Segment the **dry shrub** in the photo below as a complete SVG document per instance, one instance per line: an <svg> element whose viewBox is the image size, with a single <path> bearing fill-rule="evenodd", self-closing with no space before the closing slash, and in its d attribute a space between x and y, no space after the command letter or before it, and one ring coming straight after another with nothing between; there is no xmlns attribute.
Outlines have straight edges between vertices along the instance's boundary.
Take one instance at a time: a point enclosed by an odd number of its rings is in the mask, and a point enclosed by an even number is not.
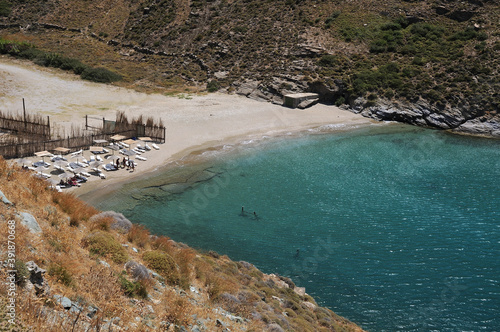
<svg viewBox="0 0 500 332"><path fill-rule="evenodd" d="M83 247L88 247L90 253L101 256L108 257L116 263L120 264L125 263L128 259L128 255L123 246L117 241L113 235L100 231L88 235L88 236L82 240Z"/></svg>
<svg viewBox="0 0 500 332"><path fill-rule="evenodd" d="M93 221L95 217L96 218L103 218L105 217L110 218L111 224L110 222L110 227L112 230L116 230L122 233L126 233L131 229L132 225L131 221L126 218L122 213L120 213L113 211L104 211L91 217L89 221Z"/></svg>
<svg viewBox="0 0 500 332"><path fill-rule="evenodd" d="M102 230L103 231L108 231L110 230L110 226L114 221L114 219L110 217L97 215L95 216L90 218L89 221L89 230L92 231Z"/></svg>
<svg viewBox="0 0 500 332"><path fill-rule="evenodd" d="M143 225L133 224L130 230L127 234L127 239L129 242L137 244L139 247L143 248L149 243L150 239L150 233L148 229Z"/></svg>
<svg viewBox="0 0 500 332"><path fill-rule="evenodd" d="M114 273L110 269L103 266L91 266L88 272L81 278L79 290L79 295L92 301L92 304L101 310L97 313L106 317L119 315L124 310L121 296L122 292L121 287Z"/></svg>
<svg viewBox="0 0 500 332"><path fill-rule="evenodd" d="M55 263L51 263L48 268L48 274L56 279L57 282L59 282L68 287L70 287L74 286L74 281L72 276L70 272L67 267L61 264Z"/></svg>
<svg viewBox="0 0 500 332"><path fill-rule="evenodd" d="M82 201L73 194L69 193L61 193L55 192L53 195L53 202L57 204L64 212L70 216L70 225L78 227L81 221L86 221L98 212L96 209Z"/></svg>
<svg viewBox="0 0 500 332"><path fill-rule="evenodd" d="M188 326L191 322L191 314L193 311L193 305L189 302L187 298L179 295L173 290L168 290L170 291L165 291L164 296L161 303L164 310L160 316L162 320L171 322L177 325L181 325Z"/></svg>
<svg viewBox="0 0 500 332"><path fill-rule="evenodd" d="M169 237L165 236L161 236L157 237L154 237L151 242L151 247L156 250L160 250L165 252L170 253L174 250L174 247Z"/></svg>
<svg viewBox="0 0 500 332"><path fill-rule="evenodd" d="M207 292L211 301L218 301L221 294L224 293L228 293L230 294L236 292L238 288L237 284L226 276L215 272L207 272L205 279L205 285L207 288Z"/></svg>

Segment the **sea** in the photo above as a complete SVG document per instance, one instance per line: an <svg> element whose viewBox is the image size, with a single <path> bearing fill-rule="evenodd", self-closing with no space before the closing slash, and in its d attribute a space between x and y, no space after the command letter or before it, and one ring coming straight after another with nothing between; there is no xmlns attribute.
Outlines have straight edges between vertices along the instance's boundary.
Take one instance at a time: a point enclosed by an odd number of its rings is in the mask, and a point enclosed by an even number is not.
<svg viewBox="0 0 500 332"><path fill-rule="evenodd" d="M365 126L359 128L325 127L277 137L264 137L199 152L153 176L125 185L95 205L100 209L120 211L133 222L146 225L152 232L206 251L212 250L238 261L248 261L266 273L275 273L289 277L322 305L347 318L369 331L500 331L500 140L462 136L440 131L398 124Z"/></svg>

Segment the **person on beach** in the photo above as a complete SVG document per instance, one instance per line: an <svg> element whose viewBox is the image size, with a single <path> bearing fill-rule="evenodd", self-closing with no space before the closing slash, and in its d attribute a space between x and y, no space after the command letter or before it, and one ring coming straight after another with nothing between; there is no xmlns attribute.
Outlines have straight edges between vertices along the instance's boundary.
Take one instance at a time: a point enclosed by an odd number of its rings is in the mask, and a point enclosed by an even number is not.
<svg viewBox="0 0 500 332"><path fill-rule="evenodd" d="M126 159L126 157L123 157L122 166L122 168L125 168L127 164Z"/></svg>
<svg viewBox="0 0 500 332"><path fill-rule="evenodd" d="M134 161L130 161L131 165L132 172L133 171L135 170L135 166Z"/></svg>

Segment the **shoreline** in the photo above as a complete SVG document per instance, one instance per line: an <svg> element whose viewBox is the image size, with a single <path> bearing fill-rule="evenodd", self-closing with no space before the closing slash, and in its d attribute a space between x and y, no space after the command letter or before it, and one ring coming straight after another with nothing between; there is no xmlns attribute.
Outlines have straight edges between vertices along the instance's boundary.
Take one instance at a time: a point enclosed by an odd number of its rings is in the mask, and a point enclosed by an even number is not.
<svg viewBox="0 0 500 332"><path fill-rule="evenodd" d="M119 110L131 118L142 116L161 120L167 129L166 143L160 145L160 150L146 153L147 161L135 161L139 165L133 173L122 170L105 173L108 179L102 180L95 176L79 188L70 189L77 197L116 188L121 183L133 181L145 176L150 176L160 169L171 167L191 154L226 145L236 145L243 141L265 137L272 137L302 132L321 127L337 129L356 127L381 122L332 106L319 104L304 110L287 108L280 105L256 101L242 96L217 93L201 95L188 95L168 96L160 94L147 94L119 87L83 81L78 76L55 69L41 68L29 62L0 57L0 79L9 83L0 88L0 105L5 111L22 112L22 98L26 98L27 111L32 112L35 106L38 114L49 115L55 129L76 127L83 128L85 114L113 120ZM89 152L85 151L84 155L88 160Z"/></svg>
<svg viewBox="0 0 500 332"><path fill-rule="evenodd" d="M94 181L87 183L79 188L72 188L75 195L92 205L111 194L125 185L132 185L141 181L147 181L165 172L172 171L181 168L216 162L218 157L240 153L245 146L255 147L257 145L268 143L272 140L283 139L292 139L301 137L307 135L325 135L360 129L374 124L372 123L359 123L361 124L348 125L331 129L322 130L326 125L303 128L294 132L287 131L283 132L275 133L271 136L269 135L238 137L233 137L224 141L217 145L213 145L208 142L202 145L186 149L173 156L163 165L152 165L148 170L123 176L110 178L103 181ZM178 181L186 179L182 177L175 179ZM376 121L375 125L385 125ZM167 185L171 183L163 183L160 185ZM189 172L188 177L192 175ZM104 187L99 184L105 184Z"/></svg>

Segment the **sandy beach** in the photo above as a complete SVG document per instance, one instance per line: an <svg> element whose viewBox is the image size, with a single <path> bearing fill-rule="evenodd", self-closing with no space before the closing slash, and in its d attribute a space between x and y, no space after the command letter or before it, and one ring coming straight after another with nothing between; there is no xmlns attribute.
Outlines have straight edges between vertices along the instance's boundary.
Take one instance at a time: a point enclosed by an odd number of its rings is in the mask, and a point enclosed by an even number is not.
<svg viewBox="0 0 500 332"><path fill-rule="evenodd" d="M22 98L25 99L27 112L49 115L55 129L77 127L83 129L85 124L84 117L88 115L94 118L115 119L117 111L123 111L129 117L143 116L161 120L167 129L166 143L159 145L160 149L147 152L144 156L148 161L136 161L138 165L134 172L123 169L112 172L106 172L107 178L103 180L95 176L78 188L71 189L79 196L97 191L106 191L124 181L130 182L140 176L144 176L176 161L194 152L262 137L280 135L326 126L333 130L344 130L374 123L374 121L341 109L337 107L318 104L306 110L291 109L269 103L256 101L241 96L216 93L201 95L187 95L167 96L159 94L147 94L113 86L93 83L80 80L77 76L60 71L39 67L30 63L0 57L0 79L3 83L0 87L0 110L18 113L22 112ZM91 154L87 150L84 155L88 160Z"/></svg>

